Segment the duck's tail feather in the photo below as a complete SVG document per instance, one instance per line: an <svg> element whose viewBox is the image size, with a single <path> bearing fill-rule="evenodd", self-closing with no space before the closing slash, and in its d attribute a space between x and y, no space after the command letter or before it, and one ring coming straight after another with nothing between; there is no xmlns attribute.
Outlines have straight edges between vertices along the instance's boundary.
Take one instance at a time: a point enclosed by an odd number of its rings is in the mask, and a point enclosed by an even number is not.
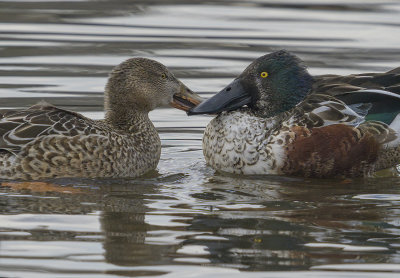
<svg viewBox="0 0 400 278"><path fill-rule="evenodd" d="M393 130L396 133L397 137L396 139L388 143L388 147L396 147L400 145L400 113L398 114L397 114L392 122L390 123L389 128Z"/></svg>
<svg viewBox="0 0 400 278"><path fill-rule="evenodd" d="M398 113L392 122L391 122L389 126L391 127L389 128L391 128L399 133L400 133L400 112L399 115Z"/></svg>
<svg viewBox="0 0 400 278"><path fill-rule="evenodd" d="M379 121L368 121L361 124L358 128L362 133L368 134L373 137L380 146L375 165L375 169L376 171L396 166L400 163L400 115L398 115L393 122L389 125Z"/></svg>
<svg viewBox="0 0 400 278"><path fill-rule="evenodd" d="M375 164L375 171L377 171L390 168L400 164L400 145L389 147L387 146L383 147L379 152L378 158L376 163Z"/></svg>

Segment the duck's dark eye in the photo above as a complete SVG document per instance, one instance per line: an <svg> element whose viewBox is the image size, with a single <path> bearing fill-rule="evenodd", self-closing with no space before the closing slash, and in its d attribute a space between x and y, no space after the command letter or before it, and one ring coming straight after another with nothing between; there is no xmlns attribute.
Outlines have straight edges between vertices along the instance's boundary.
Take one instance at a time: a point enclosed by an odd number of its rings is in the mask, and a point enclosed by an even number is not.
<svg viewBox="0 0 400 278"><path fill-rule="evenodd" d="M167 77L165 73L163 73L162 75L161 73L161 78L164 79L168 78Z"/></svg>
<svg viewBox="0 0 400 278"><path fill-rule="evenodd" d="M260 76L263 78L269 77L268 76L268 72L261 72Z"/></svg>

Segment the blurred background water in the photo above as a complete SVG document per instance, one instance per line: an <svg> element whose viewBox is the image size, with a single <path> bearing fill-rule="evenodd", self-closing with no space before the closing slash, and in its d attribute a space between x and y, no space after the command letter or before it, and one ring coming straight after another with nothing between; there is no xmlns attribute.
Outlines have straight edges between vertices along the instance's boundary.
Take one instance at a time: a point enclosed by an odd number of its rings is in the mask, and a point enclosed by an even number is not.
<svg viewBox="0 0 400 278"><path fill-rule="evenodd" d="M0 187L0 277L126 277L147 276L184 277L398 277L400 270L400 183L397 177L386 177L351 180L317 180L282 177L250 178L220 175L205 165L201 149L202 131L211 118L202 116L187 117L181 110L160 109L150 114L162 138L163 150L158 170L144 177L132 180L100 180L62 179L51 181L54 185L21 183L3 181ZM97 118L103 118L102 106L103 90L110 69L129 57L138 56L153 58L167 65L187 86L207 98L226 85L254 59L266 53L283 48L295 53L307 62L312 74L344 74L372 71L384 71L400 65L400 1L344 0L305 0L195 1L57 0L0 0L0 108L25 107L41 100Z"/></svg>

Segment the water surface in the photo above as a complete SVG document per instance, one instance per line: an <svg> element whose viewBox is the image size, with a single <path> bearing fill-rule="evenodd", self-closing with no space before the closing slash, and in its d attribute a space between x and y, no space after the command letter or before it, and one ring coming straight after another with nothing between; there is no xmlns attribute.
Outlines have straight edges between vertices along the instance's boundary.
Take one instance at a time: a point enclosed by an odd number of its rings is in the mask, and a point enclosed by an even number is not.
<svg viewBox="0 0 400 278"><path fill-rule="evenodd" d="M400 270L400 180L389 172L383 173L385 177L353 180L319 180L283 177L241 177L220 175L205 165L201 149L202 131L211 118L202 116L187 117L182 111L165 108L152 112L151 116L161 136L163 147L160 163L156 171L137 179L104 180L61 179L35 184L3 181L0 190L0 277L122 277L145 276L188 277L397 277ZM81 112L93 118L102 118L102 92L110 69L128 57L139 56L153 58L165 64L190 88L206 97L221 89L258 56L283 48L298 54L309 65L311 74L344 74L372 71L384 71L400 65L400 4L396 1L288 1L122 1L70 1L0 1L0 108L28 106L40 100L45 100L59 106Z"/></svg>

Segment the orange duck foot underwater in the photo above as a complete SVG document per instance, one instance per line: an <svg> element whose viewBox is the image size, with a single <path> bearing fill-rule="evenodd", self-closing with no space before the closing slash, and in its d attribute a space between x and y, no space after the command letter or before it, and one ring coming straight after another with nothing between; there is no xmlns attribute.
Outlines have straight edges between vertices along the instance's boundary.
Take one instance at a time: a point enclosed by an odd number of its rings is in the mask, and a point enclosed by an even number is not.
<svg viewBox="0 0 400 278"><path fill-rule="evenodd" d="M203 151L207 163L217 170L225 172L248 175L274 174L313 177L348 177L367 176L378 170L395 166L400 160L400 67L385 73L369 73L345 76L331 75L311 76L300 59L287 51L282 50L258 58L246 68L242 74L220 92L189 111L189 114L219 114L207 126L203 139Z"/></svg>
<svg viewBox="0 0 400 278"><path fill-rule="evenodd" d="M41 103L24 110L0 110L0 179L22 179L26 180L61 177L83 177L87 178L104 177L136 177L156 168L160 157L161 145L160 139L154 126L148 117L148 113L157 107L170 104L175 107L186 111L193 107L201 102L201 98L192 92L185 86L163 65L153 60L142 58L132 58L115 67L111 73L105 91L105 105L106 115L104 120L93 120L85 117L81 114L61 109L45 103Z"/></svg>

